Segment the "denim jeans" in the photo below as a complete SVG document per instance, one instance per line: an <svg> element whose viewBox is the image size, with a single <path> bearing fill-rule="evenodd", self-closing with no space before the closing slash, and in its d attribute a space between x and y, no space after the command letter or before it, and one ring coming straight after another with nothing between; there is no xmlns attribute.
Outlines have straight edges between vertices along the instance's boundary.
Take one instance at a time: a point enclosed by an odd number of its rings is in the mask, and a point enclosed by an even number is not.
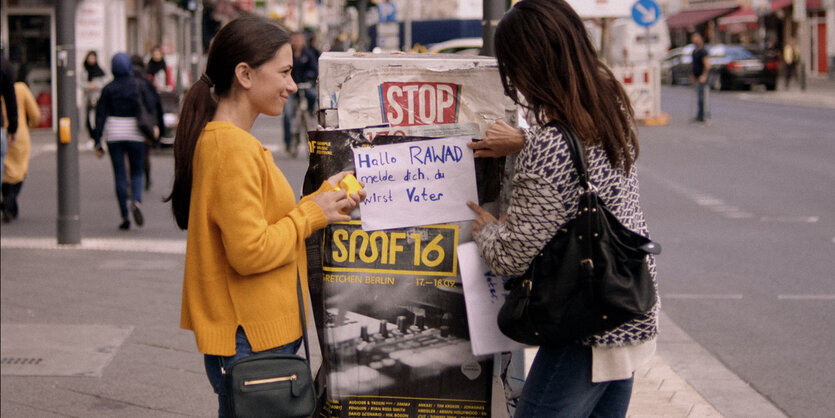
<svg viewBox="0 0 835 418"><path fill-rule="evenodd" d="M142 195L144 175L145 143L136 141L115 141L107 143L108 150L113 168L116 194L122 218L128 218L127 193L127 178L125 162L125 156L127 155L129 162L131 186L132 200L138 203L142 203Z"/></svg>
<svg viewBox="0 0 835 418"><path fill-rule="evenodd" d="M708 83L703 83L696 81L697 97L697 113L696 120L701 121L705 121L707 116L708 100Z"/></svg>
<svg viewBox="0 0 835 418"><path fill-rule="evenodd" d="M515 418L532 417L625 417L631 397L633 378L623 380L595 383L591 382L592 356L590 347L575 344L556 348L540 347L531 367L516 409Z"/></svg>
<svg viewBox="0 0 835 418"><path fill-rule="evenodd" d="M224 378L223 371L237 361L254 354L242 327L238 327L236 334L236 354L232 356L226 356L204 355L204 362L207 375L214 392L218 395L218 418L225 418L229 416L228 407L224 386ZM299 339L286 345L267 350L266 352L293 354L297 352L303 340Z"/></svg>

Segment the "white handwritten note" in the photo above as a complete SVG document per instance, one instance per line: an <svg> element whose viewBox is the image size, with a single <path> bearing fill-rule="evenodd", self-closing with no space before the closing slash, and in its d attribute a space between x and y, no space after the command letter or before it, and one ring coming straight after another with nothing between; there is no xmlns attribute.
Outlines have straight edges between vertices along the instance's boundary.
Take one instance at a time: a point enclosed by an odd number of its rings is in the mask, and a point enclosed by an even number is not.
<svg viewBox="0 0 835 418"><path fill-rule="evenodd" d="M364 184L367 196L360 206L363 230L367 231L470 220L475 219L475 214L466 205L467 200L478 201L473 152L465 146L471 139L467 137L451 137L439 139L354 148L354 160L357 178Z"/></svg>
<svg viewBox="0 0 835 418"><path fill-rule="evenodd" d="M497 325L497 316L508 292L503 288L504 278L491 273L482 260L476 242L468 242L458 246L457 252L463 287L471 343L473 354L478 356L495 353L517 350L526 346L514 341L503 335Z"/></svg>

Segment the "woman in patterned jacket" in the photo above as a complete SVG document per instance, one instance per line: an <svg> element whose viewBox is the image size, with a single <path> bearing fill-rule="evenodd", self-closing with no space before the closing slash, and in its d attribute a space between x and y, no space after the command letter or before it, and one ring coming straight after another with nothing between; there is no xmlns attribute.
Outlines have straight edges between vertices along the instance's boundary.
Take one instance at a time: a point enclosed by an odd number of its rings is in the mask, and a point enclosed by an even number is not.
<svg viewBox="0 0 835 418"><path fill-rule="evenodd" d="M494 42L504 92L534 117L537 124L528 130L517 130L500 121L490 127L483 141L471 144L476 157L495 157L518 151L511 201L505 216L500 220L472 202L468 205L479 215L473 224L474 238L492 272L509 277L521 276L542 248L576 212L581 188L562 132L547 123L558 119L572 127L583 141L589 164L590 181L606 204L624 225L644 235L647 230L638 199L638 185L634 164L638 151L638 141L633 123L633 111L628 97L609 69L599 60L579 16L564 0L522 0L514 5L498 25ZM516 411L516 417L550 417L625 416L630 400L634 371L654 356L658 306L649 313L614 329L565 346L540 347L525 384ZM649 258L650 271L655 281L655 262Z"/></svg>

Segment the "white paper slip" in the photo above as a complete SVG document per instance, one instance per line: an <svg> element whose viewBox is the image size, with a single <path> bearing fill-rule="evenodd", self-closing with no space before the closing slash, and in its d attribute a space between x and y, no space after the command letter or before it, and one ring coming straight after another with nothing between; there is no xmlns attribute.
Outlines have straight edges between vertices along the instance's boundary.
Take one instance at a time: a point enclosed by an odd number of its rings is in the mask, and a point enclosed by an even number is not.
<svg viewBox="0 0 835 418"><path fill-rule="evenodd" d="M508 293L503 287L504 279L490 272L481 258L476 242L468 242L457 246L457 252L459 265L463 286L471 343L473 354L477 356L516 350L527 346L514 341L502 334L497 325L497 315Z"/></svg>
<svg viewBox="0 0 835 418"><path fill-rule="evenodd" d="M356 176L365 186L366 198L360 205L363 230L370 231L471 220L475 219L475 213L465 205L467 201L478 201L473 151L466 146L472 139L468 137L449 137L440 139L415 141L366 147L353 148Z"/></svg>

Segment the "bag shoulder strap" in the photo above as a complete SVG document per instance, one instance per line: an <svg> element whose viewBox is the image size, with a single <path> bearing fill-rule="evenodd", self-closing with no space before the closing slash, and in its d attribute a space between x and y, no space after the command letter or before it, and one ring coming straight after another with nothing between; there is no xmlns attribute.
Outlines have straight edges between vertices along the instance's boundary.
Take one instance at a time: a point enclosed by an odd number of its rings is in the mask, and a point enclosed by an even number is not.
<svg viewBox="0 0 835 418"><path fill-rule="evenodd" d="M303 335L303 343L305 351L305 356L309 365L311 364L310 359L310 355L308 337L307 327L306 320L306 313L305 306L303 302L303 294L301 284L300 275L297 270L297 291L299 306L299 311L301 324Z"/></svg>
<svg viewBox="0 0 835 418"><path fill-rule="evenodd" d="M579 178L580 185L586 190L590 190L590 185L588 176L587 163L584 150L584 145L572 128L562 121L556 120L552 120L545 126L553 126L560 130L568 146L570 155Z"/></svg>

